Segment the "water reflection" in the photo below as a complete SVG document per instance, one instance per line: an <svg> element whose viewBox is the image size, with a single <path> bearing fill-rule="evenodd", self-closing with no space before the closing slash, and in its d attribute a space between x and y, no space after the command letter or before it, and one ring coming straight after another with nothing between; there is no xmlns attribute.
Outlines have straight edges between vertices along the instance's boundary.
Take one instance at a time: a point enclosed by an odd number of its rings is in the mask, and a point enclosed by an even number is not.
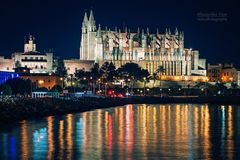
<svg viewBox="0 0 240 160"><path fill-rule="evenodd" d="M61 117L56 116L34 121L24 121L8 126L0 126L0 159L98 159L114 159L118 158L125 159L144 159L161 157L164 158L183 158L194 159L198 158L205 159L217 158L218 159L234 159L238 158L237 152L240 151L240 142L237 140L240 135L239 123L240 117L240 111L238 106L219 106L197 105L190 104L186 105L182 104L169 104L165 105L128 105L121 107L98 110L73 115L71 114Z"/></svg>
<svg viewBox="0 0 240 160"><path fill-rule="evenodd" d="M54 147L54 142L53 127L53 117L48 117L47 120L48 128L47 126L48 141L48 154L47 159L53 159L55 145Z"/></svg>
<svg viewBox="0 0 240 160"><path fill-rule="evenodd" d="M28 130L27 122L25 121L23 121L21 127L21 149L22 151L21 155L22 157L20 158L24 159L28 159L29 155L28 144L28 134L27 130Z"/></svg>

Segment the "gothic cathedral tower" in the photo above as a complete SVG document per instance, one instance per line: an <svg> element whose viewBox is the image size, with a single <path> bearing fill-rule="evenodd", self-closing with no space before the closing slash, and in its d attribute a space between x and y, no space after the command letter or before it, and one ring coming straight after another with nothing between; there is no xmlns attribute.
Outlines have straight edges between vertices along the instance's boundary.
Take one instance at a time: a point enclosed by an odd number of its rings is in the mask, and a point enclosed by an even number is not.
<svg viewBox="0 0 240 160"><path fill-rule="evenodd" d="M82 32L80 48L80 60L95 60L96 54L95 56L96 38L96 34L97 32L94 18L92 10L91 9L90 15L88 20L87 14L85 11L84 19L82 25Z"/></svg>

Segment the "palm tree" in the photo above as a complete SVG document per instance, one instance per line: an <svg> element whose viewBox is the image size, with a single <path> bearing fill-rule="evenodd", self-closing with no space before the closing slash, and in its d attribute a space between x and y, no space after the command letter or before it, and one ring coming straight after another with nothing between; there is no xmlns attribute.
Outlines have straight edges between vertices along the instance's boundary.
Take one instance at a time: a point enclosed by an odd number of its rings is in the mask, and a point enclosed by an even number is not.
<svg viewBox="0 0 240 160"><path fill-rule="evenodd" d="M16 68L21 67L21 63L17 60L15 63L15 66Z"/></svg>
<svg viewBox="0 0 240 160"><path fill-rule="evenodd" d="M71 77L71 87L73 83L72 81L74 76L75 77L77 81L81 84L87 85L86 84L86 72L84 70L80 69L81 70L75 70L77 71L73 74L75 75L70 75Z"/></svg>
<svg viewBox="0 0 240 160"><path fill-rule="evenodd" d="M152 77L154 82L153 83L153 89L155 87L155 83L157 79L157 73L153 73Z"/></svg>
<svg viewBox="0 0 240 160"><path fill-rule="evenodd" d="M102 81L105 83L105 96L106 94L108 83L108 82L112 83L113 82L116 75L116 69L115 65L112 62L108 63L110 62L106 62L101 66L100 71Z"/></svg>
<svg viewBox="0 0 240 160"><path fill-rule="evenodd" d="M215 86L217 87L218 91L221 91L219 93L223 95L224 95L226 90L227 90L227 87L223 84L225 83L216 83Z"/></svg>
<svg viewBox="0 0 240 160"><path fill-rule="evenodd" d="M106 82L113 82L114 78L116 75L116 68L115 66L112 62L108 63L110 62L106 62L101 66L100 71L101 76L102 74L102 79Z"/></svg>
<svg viewBox="0 0 240 160"><path fill-rule="evenodd" d="M55 74L56 74L64 78L67 76L67 70L64 64L64 63L63 59L58 59L56 63L56 67Z"/></svg>
<svg viewBox="0 0 240 160"><path fill-rule="evenodd" d="M158 66L158 68L156 72L158 75L159 73L160 83L160 89L161 87L161 77L164 72L165 74L165 70L163 66Z"/></svg>
<svg viewBox="0 0 240 160"><path fill-rule="evenodd" d="M134 63L126 63L117 70L120 77L124 77L127 83L128 81L130 85L131 83L131 90L133 90L133 87L136 81L143 81L143 80L145 76L146 79L149 78L149 72L146 70L141 68L138 64ZM144 81L144 86L145 86L147 81Z"/></svg>
<svg viewBox="0 0 240 160"><path fill-rule="evenodd" d="M231 84L231 89L230 87L231 94L235 93L233 91L238 88L238 87L237 83L233 82Z"/></svg>
<svg viewBox="0 0 240 160"><path fill-rule="evenodd" d="M93 93L95 94L95 88L97 80L101 77L99 65L98 63L95 63L91 69L92 84L94 85L92 85L93 89Z"/></svg>
<svg viewBox="0 0 240 160"><path fill-rule="evenodd" d="M149 83L149 75L150 75L148 71L149 70L141 69L141 73L140 71L141 76L139 78L141 77L140 81L141 80L143 80L144 86L144 97L146 94L146 85L148 81Z"/></svg>

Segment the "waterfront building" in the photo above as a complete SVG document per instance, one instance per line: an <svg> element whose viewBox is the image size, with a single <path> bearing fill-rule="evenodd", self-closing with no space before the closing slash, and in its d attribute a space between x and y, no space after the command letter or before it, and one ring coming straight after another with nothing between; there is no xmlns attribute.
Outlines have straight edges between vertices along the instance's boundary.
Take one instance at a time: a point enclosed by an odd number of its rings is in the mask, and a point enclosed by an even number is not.
<svg viewBox="0 0 240 160"><path fill-rule="evenodd" d="M224 64L223 69L222 67L221 77L221 81L224 82L237 82L238 75L237 70L233 65L234 64Z"/></svg>
<svg viewBox="0 0 240 160"><path fill-rule="evenodd" d="M14 63L13 66L13 68L18 67L26 67L31 69L31 73L51 73L53 69L53 53L44 53L38 52L36 47L35 38L31 35L29 35L28 40L29 41L25 41L24 48L24 52L22 53L13 53L12 55L12 59Z"/></svg>
<svg viewBox="0 0 240 160"><path fill-rule="evenodd" d="M222 64L213 65L209 64L208 63L207 70L207 77L208 77L210 82L220 82L221 80Z"/></svg>
<svg viewBox="0 0 240 160"><path fill-rule="evenodd" d="M208 64L207 76L208 76L210 82L221 82L225 83L229 82L233 82L237 83L238 81L238 73L237 69L232 65L234 64L227 64L221 65L223 64L214 65Z"/></svg>
<svg viewBox="0 0 240 160"><path fill-rule="evenodd" d="M161 33L157 30L155 34L150 33L148 27L146 30L138 28L135 32L130 30L126 28L122 30L116 28L114 31L107 28L103 29L100 25L97 27L92 11L91 10L89 18L86 12L82 24L82 32L80 46L80 60L85 61L90 61L99 63L100 65L107 61L113 62L117 68L126 63L130 62L137 63L143 68L148 70L152 74L157 71L158 66L163 66L165 70L164 75L166 79L177 79L186 76L191 80L192 75L196 78L203 79L206 75L206 60L199 58L199 51L185 48L184 43L184 33L180 31L180 33L177 28L173 34L170 29L166 29L165 33Z"/></svg>

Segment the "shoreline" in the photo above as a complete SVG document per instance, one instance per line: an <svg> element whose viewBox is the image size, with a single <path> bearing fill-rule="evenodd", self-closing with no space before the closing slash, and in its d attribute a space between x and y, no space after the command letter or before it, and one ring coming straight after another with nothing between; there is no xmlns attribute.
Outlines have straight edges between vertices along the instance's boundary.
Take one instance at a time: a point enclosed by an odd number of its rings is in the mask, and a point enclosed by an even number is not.
<svg viewBox="0 0 240 160"><path fill-rule="evenodd" d="M0 102L0 123L13 122L29 119L34 119L57 115L63 115L73 113L79 113L96 109L100 109L121 106L129 104L159 104L178 103L182 103L189 104L187 103L199 104L234 105L240 105L240 96L218 96L196 97L149 97L144 97L119 98L91 98L89 97L81 98L78 100L68 100L51 98L35 99L20 99L16 101L6 102Z"/></svg>

